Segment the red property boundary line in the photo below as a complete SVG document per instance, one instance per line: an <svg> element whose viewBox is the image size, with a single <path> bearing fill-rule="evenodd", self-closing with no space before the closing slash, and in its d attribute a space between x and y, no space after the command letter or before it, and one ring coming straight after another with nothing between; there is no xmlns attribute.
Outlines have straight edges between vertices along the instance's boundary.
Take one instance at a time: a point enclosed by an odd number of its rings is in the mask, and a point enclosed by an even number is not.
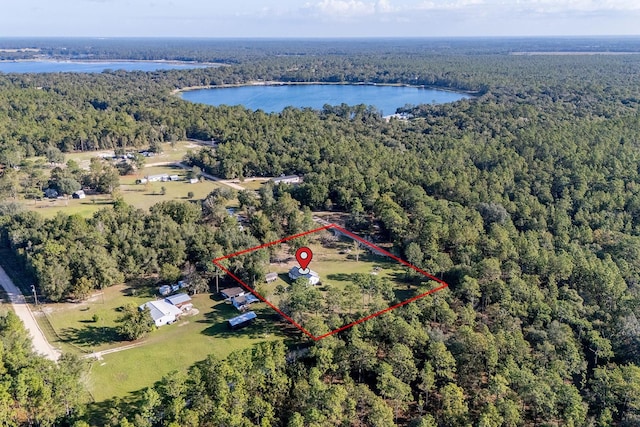
<svg viewBox="0 0 640 427"><path fill-rule="evenodd" d="M347 329L351 327L422 298L446 288L450 285L423 270L405 261L385 250L335 224L330 224L325 226L321 227L258 246L240 251L221 257L214 259L213 263L259 299L275 310L279 314L289 321L306 335L315 341L317 341ZM312 334L245 283L221 264L221 261L281 243L324 230L328 230L332 228L353 239L392 259L401 264L414 270L441 285L426 292L374 313L319 336L316 336Z"/></svg>

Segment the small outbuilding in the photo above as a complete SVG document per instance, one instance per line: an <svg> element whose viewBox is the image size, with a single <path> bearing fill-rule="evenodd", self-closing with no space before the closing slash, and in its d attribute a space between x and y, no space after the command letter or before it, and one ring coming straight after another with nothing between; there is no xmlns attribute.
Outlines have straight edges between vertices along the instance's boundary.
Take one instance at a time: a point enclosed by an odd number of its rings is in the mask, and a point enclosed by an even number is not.
<svg viewBox="0 0 640 427"><path fill-rule="evenodd" d="M72 198L77 199L85 199L86 197L86 195L84 191L82 190L78 190L72 194Z"/></svg>
<svg viewBox="0 0 640 427"><path fill-rule="evenodd" d="M252 294L248 292L247 294L240 296L232 298L231 297L231 301L235 308L241 311L247 310L252 303L259 302L259 299Z"/></svg>
<svg viewBox="0 0 640 427"><path fill-rule="evenodd" d="M254 321L257 317L256 312L250 311L243 314L230 319L228 319L228 324L231 329L238 329L248 325Z"/></svg>
<svg viewBox="0 0 640 427"><path fill-rule="evenodd" d="M222 290L220 293L223 297L223 298L228 299L235 298L243 295L246 293L245 289L244 289L240 287L233 287L235 288L230 288Z"/></svg>
<svg viewBox="0 0 640 427"><path fill-rule="evenodd" d="M270 283L276 281L278 278L278 274L275 272L271 272L266 274L266 283Z"/></svg>
<svg viewBox="0 0 640 427"><path fill-rule="evenodd" d="M171 294L172 290L171 291L171 286L167 285L163 285L158 288L159 293L163 296L166 296Z"/></svg>
<svg viewBox="0 0 640 427"><path fill-rule="evenodd" d="M52 188L48 188L44 190L44 196L47 198L53 199L57 198L59 194L58 191Z"/></svg>

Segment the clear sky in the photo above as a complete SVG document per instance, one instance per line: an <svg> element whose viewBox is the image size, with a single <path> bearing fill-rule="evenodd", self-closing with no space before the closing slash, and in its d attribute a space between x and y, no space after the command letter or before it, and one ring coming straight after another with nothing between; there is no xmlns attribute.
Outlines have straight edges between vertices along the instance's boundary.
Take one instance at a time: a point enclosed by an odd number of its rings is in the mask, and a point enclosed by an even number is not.
<svg viewBox="0 0 640 427"><path fill-rule="evenodd" d="M183 36L188 37L373 37L488 36L575 35L640 35L640 0L262 0L233 0L229 1L209 0L4 0L0 9L0 37L45 36L140 36L163 37Z"/></svg>

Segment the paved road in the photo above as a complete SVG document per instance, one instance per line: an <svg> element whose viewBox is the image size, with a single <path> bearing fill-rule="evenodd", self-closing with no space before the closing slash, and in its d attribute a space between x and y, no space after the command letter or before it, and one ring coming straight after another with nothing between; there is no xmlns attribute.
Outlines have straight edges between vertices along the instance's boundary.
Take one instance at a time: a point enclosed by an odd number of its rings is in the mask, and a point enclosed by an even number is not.
<svg viewBox="0 0 640 427"><path fill-rule="evenodd" d="M0 284L8 295L12 306L15 312L24 324L32 339L34 350L51 360L56 361L60 356L60 352L50 345L36 321L29 307L25 302L25 298L21 292L14 284L1 266L0 268Z"/></svg>

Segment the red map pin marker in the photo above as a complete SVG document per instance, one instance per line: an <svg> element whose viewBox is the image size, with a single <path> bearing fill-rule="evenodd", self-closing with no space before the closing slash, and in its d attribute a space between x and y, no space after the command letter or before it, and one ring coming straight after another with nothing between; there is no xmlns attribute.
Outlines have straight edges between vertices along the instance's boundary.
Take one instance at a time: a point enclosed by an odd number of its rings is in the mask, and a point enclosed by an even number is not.
<svg viewBox="0 0 640 427"><path fill-rule="evenodd" d="M296 251L296 255L295 256L302 270L306 270L308 266L312 259L313 255L312 250L307 247L301 247Z"/></svg>

